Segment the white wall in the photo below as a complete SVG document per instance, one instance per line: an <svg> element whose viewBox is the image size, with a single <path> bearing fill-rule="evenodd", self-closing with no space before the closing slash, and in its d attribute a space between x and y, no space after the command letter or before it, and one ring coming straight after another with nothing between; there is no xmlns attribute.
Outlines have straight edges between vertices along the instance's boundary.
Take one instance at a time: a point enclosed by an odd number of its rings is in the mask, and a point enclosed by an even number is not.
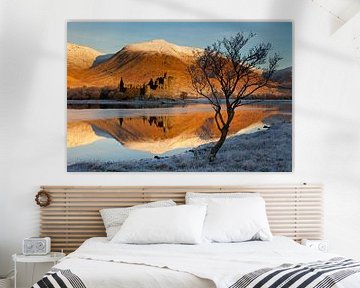
<svg viewBox="0 0 360 288"><path fill-rule="evenodd" d="M321 183L325 185L325 236L329 241L331 251L360 259L360 177L360 115L359 111L360 99L359 87L360 73L359 63L354 56L349 36L344 40L331 34L345 21L340 21L310 0L296 1L225 0L219 1L208 0L188 1L154 0L103 1L87 0L76 1L34 0L2 0L0 4L0 124L1 162L0 178L0 274L7 271L11 266L10 254L19 251L23 237L38 235L39 208L34 204L34 196L41 184L132 185L199 185L203 184L226 185L261 183ZM293 19L295 28L294 83L294 173L157 173L102 173L96 174L86 173L72 174L66 172L66 151L65 147L66 125L66 64L65 60L66 20L71 19L131 19L204 19ZM346 27L349 32L353 27Z"/></svg>

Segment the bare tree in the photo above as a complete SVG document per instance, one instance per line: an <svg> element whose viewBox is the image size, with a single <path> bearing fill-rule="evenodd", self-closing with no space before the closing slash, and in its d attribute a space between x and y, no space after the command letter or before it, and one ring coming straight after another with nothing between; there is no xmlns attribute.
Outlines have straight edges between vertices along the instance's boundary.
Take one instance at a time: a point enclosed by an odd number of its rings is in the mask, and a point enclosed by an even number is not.
<svg viewBox="0 0 360 288"><path fill-rule="evenodd" d="M256 35L253 33L237 33L235 36L218 41L209 46L203 51L197 54L194 61L188 68L194 90L200 95L206 98L210 103L215 112L215 121L221 135L218 141L212 148L209 155L209 162L214 161L217 153L225 141L228 133L230 125L234 117L236 108L240 106L249 103L243 101L261 88L267 86L277 67L278 63L281 59L277 54L270 57L269 54L271 47L271 43L262 43L254 45L250 48L246 49L248 42ZM223 107L227 111L222 111Z"/></svg>

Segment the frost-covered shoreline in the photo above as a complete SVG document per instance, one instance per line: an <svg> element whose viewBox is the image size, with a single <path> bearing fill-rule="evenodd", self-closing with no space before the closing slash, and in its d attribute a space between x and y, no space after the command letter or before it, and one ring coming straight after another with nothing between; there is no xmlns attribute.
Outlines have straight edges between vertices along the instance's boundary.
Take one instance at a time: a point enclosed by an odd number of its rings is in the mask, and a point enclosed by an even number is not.
<svg viewBox="0 0 360 288"><path fill-rule="evenodd" d="M213 143L205 144L198 147L170 157L116 162L95 163L89 162L79 163L68 166L68 172L165 172L169 171L174 172L291 172L292 168L292 123L282 119L273 118L265 121L272 126L269 129L250 134L244 134L235 136L228 138L219 152L214 163L208 163L207 156Z"/></svg>

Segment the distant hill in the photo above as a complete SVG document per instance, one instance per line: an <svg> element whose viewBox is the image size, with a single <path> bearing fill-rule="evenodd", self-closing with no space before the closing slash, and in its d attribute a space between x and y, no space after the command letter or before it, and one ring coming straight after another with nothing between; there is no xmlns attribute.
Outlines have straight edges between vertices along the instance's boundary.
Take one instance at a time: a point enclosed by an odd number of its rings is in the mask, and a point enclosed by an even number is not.
<svg viewBox="0 0 360 288"><path fill-rule="evenodd" d="M88 47L74 44L70 43L67 43L67 83L68 87L77 87L82 86L88 84L83 78L83 73L88 70L92 67L94 62L101 54L100 52Z"/></svg>
<svg viewBox="0 0 360 288"><path fill-rule="evenodd" d="M273 80L274 81L280 83L286 83L288 84L292 82L292 67L288 67L283 69L282 69L275 72L272 78Z"/></svg>
<svg viewBox="0 0 360 288"><path fill-rule="evenodd" d="M91 67L94 67L111 58L114 54L103 54L105 55L101 55L97 56L93 63Z"/></svg>
<svg viewBox="0 0 360 288"><path fill-rule="evenodd" d="M161 76L165 73L174 77L173 89L179 91L192 92L190 85L189 87L190 79L186 69L189 64L195 52L200 51L200 49L189 47L179 46L160 39L147 42L133 44L127 45L108 59L81 72L81 76L82 82L89 86L117 86L121 77L123 78L125 83L130 83L134 85L148 83L151 78L155 78ZM68 83L68 87L77 87L77 85L72 85Z"/></svg>
<svg viewBox="0 0 360 288"><path fill-rule="evenodd" d="M114 54L102 55L97 51L87 47L70 44L68 46L68 87L73 88L85 86L101 87L108 86L117 87L121 77L126 84L141 85L148 82L152 78L154 79L165 74L173 77L172 88L175 92L172 96L177 96L184 92L195 96L194 92L191 87L191 80L186 68L192 61L197 53L203 50L199 48L181 46L168 42L162 39L157 39L151 41L127 45ZM274 75L276 79L271 88L264 88L259 91L260 94L270 94L275 97L286 94L291 96L291 67L279 71ZM284 86L279 90L278 85Z"/></svg>

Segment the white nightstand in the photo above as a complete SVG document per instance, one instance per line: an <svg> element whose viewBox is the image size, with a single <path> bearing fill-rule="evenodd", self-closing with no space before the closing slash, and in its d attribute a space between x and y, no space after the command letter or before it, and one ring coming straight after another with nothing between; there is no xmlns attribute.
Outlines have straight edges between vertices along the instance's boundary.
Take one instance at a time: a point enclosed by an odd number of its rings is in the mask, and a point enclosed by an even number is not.
<svg viewBox="0 0 360 288"><path fill-rule="evenodd" d="M36 266L36 263L44 263L48 262L51 263L51 261L54 265L58 263L58 261L64 257L65 257L65 253L56 252L52 252L46 255L33 256L29 256L21 254L16 254L12 255L12 258L14 262L15 277L14 278L14 288L18 287L17 286L17 263L32 263ZM31 280L31 285L33 285L34 267L34 265L32 269Z"/></svg>
<svg viewBox="0 0 360 288"><path fill-rule="evenodd" d="M309 248L323 252L327 252L328 250L328 242L325 240L317 240L303 239L301 242L301 244Z"/></svg>

